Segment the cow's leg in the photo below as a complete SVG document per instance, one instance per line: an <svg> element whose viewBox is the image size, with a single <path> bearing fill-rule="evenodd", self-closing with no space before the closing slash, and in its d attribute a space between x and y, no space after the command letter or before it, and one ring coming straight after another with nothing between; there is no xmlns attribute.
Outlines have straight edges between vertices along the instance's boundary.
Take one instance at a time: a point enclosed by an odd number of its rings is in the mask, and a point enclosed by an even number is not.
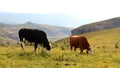
<svg viewBox="0 0 120 68"><path fill-rule="evenodd" d="M88 50L86 50L87 55L88 54Z"/></svg>
<svg viewBox="0 0 120 68"><path fill-rule="evenodd" d="M23 41L20 42L22 50L25 52L25 45Z"/></svg>
<svg viewBox="0 0 120 68"><path fill-rule="evenodd" d="M36 41L35 44L34 49L35 47L34 51L36 55L36 51L38 43Z"/></svg>
<svg viewBox="0 0 120 68"><path fill-rule="evenodd" d="M38 44L38 53L40 53L40 48L42 44Z"/></svg>
<svg viewBox="0 0 120 68"><path fill-rule="evenodd" d="M70 47L71 52L72 54L73 46ZM74 51L73 50L73 52L74 52Z"/></svg>
<svg viewBox="0 0 120 68"><path fill-rule="evenodd" d="M72 45L70 48L70 49L72 53Z"/></svg>
<svg viewBox="0 0 120 68"><path fill-rule="evenodd" d="M83 54L83 50L80 50L80 54Z"/></svg>
<svg viewBox="0 0 120 68"><path fill-rule="evenodd" d="M80 49L80 54L83 54L83 49Z"/></svg>
<svg viewBox="0 0 120 68"><path fill-rule="evenodd" d="M76 51L76 47L74 47L74 51Z"/></svg>

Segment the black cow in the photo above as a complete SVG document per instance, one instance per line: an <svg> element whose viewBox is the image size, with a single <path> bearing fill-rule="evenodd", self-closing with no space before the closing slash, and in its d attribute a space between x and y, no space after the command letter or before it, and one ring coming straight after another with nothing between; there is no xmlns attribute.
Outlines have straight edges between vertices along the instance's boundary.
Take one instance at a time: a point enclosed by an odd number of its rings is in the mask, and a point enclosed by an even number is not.
<svg viewBox="0 0 120 68"><path fill-rule="evenodd" d="M43 47L50 51L51 48L48 41L46 33L44 31L36 29L30 29L22 28L24 29L20 29L18 34L19 34L20 41L23 42L24 42L24 39L28 41L29 42L34 42L35 44L34 49L35 47L35 52L36 54L36 49L38 45L39 44L43 44ZM21 45L22 49L24 49L22 42Z"/></svg>

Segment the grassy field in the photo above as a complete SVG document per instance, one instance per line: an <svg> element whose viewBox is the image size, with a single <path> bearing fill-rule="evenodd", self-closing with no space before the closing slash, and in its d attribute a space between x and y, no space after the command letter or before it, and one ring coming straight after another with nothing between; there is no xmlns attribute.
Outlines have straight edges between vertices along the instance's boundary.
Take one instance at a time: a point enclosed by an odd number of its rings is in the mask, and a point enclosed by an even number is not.
<svg viewBox="0 0 120 68"><path fill-rule="evenodd" d="M37 55L36 56L33 52L34 49L33 46L26 46L26 52L24 53L20 47L21 46L0 46L0 68L120 68L120 35L120 28L116 28L116 29L107 30L95 32L83 34L85 35L82 35L87 37L89 42L92 47L93 45L94 50L94 54L89 54L83 53L85 54L80 54L80 50L78 48L76 52L71 52L69 48L69 40L68 38L64 39L61 40L54 43L53 42L53 47L51 51L49 52L47 51L43 48L40 49L40 51L37 51Z"/></svg>

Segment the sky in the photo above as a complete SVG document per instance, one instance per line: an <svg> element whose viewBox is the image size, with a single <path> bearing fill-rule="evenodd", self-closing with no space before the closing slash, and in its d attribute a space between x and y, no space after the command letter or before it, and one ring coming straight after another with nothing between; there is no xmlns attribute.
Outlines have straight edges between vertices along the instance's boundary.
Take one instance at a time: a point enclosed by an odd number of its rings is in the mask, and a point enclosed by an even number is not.
<svg viewBox="0 0 120 68"><path fill-rule="evenodd" d="M119 17L120 15L120 0L0 0L0 12L4 12L17 13L33 13L46 14L61 13L69 15L72 15L78 18L82 21L82 20L86 20L86 21L74 24L72 25L79 25L88 24L92 22L95 22L108 19L116 17ZM73 23L68 23L71 24Z"/></svg>

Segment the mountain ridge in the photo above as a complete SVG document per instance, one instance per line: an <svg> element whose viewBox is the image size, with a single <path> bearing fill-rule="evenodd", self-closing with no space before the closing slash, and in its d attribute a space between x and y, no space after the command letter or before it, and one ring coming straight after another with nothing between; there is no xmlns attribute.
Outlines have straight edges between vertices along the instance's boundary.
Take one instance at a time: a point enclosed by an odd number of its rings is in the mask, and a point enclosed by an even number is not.
<svg viewBox="0 0 120 68"><path fill-rule="evenodd" d="M62 27L55 26L42 24L36 24L31 22L27 22L23 24L12 25L0 23L0 36L5 37L7 37L15 40L19 40L18 35L18 31L22 28L37 29L39 29L45 31L49 39L54 41L59 39L62 38L69 36L71 32L70 32L72 28ZM55 39L52 39L53 38Z"/></svg>
<svg viewBox="0 0 120 68"><path fill-rule="evenodd" d="M97 22L96 22L89 24L83 25L76 28L71 31L72 35L77 35L86 33L96 31L107 29L115 28L120 27L120 17L117 17L110 19Z"/></svg>
<svg viewBox="0 0 120 68"><path fill-rule="evenodd" d="M69 23L73 23L74 22L78 23L81 21L79 19L72 15L63 14L61 13L57 13L53 14L55 13L51 14L39 14L25 13L14 13L0 12L0 22L3 22L9 24L16 24L14 25L19 24L23 24L25 22L29 22L27 21L33 22L39 24L49 24L57 26L57 25L61 26L65 26L69 24ZM71 25L67 26L69 27L73 26Z"/></svg>

